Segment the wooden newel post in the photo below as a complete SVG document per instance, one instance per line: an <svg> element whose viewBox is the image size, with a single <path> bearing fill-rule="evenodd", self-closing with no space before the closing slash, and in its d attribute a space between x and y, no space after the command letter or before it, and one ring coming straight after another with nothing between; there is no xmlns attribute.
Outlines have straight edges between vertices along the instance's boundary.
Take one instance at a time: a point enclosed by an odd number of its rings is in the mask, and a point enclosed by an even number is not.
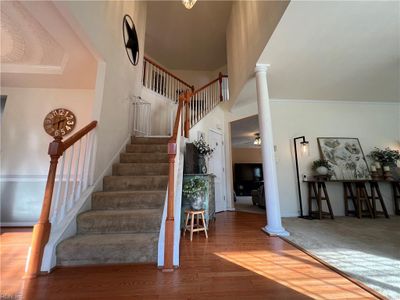
<svg viewBox="0 0 400 300"><path fill-rule="evenodd" d="M51 157L49 170L41 212L38 222L34 227L33 232L28 266L25 275L26 278L33 278L38 276L40 272L44 248L48 241L51 227L49 220L52 198L56 175L58 160L61 155L62 155L64 146L62 141L62 137L56 137L54 141L50 143L48 153Z"/></svg>
<svg viewBox="0 0 400 300"><path fill-rule="evenodd" d="M220 100L221 102L225 99L223 99L222 86L222 81L223 75L220 71L218 79L219 83L219 92Z"/></svg>
<svg viewBox="0 0 400 300"><path fill-rule="evenodd" d="M165 228L165 238L164 257L164 261L163 272L171 272L174 270L173 265L173 258L174 236L174 198L175 194L174 187L174 174L176 151L176 140L170 140L168 145L169 167L169 174L168 193L167 214Z"/></svg>

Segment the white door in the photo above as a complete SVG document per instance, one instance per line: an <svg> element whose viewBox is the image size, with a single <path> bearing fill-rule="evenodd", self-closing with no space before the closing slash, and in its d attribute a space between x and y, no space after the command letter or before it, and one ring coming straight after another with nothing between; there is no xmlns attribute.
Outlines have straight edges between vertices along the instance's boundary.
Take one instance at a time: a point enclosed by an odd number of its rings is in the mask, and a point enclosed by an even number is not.
<svg viewBox="0 0 400 300"><path fill-rule="evenodd" d="M209 164L208 173L215 175L215 198L216 212L225 211L227 208L225 193L225 164L224 153L223 138L222 134L212 130L209 130L209 144L214 150L209 160Z"/></svg>

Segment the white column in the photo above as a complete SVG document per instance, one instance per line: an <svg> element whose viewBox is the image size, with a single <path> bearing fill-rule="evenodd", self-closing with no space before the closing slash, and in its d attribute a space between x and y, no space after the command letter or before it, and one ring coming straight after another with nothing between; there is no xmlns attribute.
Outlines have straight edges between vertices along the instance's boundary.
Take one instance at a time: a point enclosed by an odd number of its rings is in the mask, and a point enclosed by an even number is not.
<svg viewBox="0 0 400 300"><path fill-rule="evenodd" d="M281 220L278 184L277 180L276 163L275 158L271 116L270 106L270 102L267 83L267 70L269 65L263 64L257 64L255 69L256 79L258 113L260 132L263 163L264 189L266 204L267 225L262 229L270 235L288 236L290 234L282 227Z"/></svg>

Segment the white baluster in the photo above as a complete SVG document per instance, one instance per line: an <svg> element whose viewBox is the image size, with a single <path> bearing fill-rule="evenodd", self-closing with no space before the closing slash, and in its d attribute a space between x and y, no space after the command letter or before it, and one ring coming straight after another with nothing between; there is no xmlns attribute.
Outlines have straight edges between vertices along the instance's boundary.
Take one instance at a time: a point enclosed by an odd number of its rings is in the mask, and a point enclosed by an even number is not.
<svg viewBox="0 0 400 300"><path fill-rule="evenodd" d="M85 139L85 143L83 156L83 160L81 169L81 173L79 183L78 191L77 196L76 198L79 199L81 195L84 191L82 190L83 186L84 177L85 171L86 162L88 157L88 134L86 134L82 139L84 138Z"/></svg>
<svg viewBox="0 0 400 300"><path fill-rule="evenodd" d="M69 154L69 160L67 164L67 169L68 169L67 173L66 182L62 204L60 214L62 220L65 216L67 207L67 203L69 200L69 186L71 174L72 160L73 162L74 152L74 145L72 145L68 152Z"/></svg>
<svg viewBox="0 0 400 300"><path fill-rule="evenodd" d="M87 151L87 158L85 159L84 174L83 191L84 189L85 191L89 184L89 180L90 164L90 159L92 155L93 135L93 131L92 131L87 134L87 138L88 142L87 143L88 146Z"/></svg>
<svg viewBox="0 0 400 300"><path fill-rule="evenodd" d="M60 201L62 185L63 184L64 166L65 158L65 154L64 154L61 159L61 164L59 170L58 179L58 183L56 192L52 202L52 214L51 223L55 225L58 220L58 217Z"/></svg>
<svg viewBox="0 0 400 300"><path fill-rule="evenodd" d="M78 142L78 146L77 157L75 161L74 171L75 173L73 177L73 182L71 196L70 200L67 207L68 207L68 212L71 208L75 201L76 187L78 178L79 166L80 157L81 151L81 144L82 139L81 138Z"/></svg>

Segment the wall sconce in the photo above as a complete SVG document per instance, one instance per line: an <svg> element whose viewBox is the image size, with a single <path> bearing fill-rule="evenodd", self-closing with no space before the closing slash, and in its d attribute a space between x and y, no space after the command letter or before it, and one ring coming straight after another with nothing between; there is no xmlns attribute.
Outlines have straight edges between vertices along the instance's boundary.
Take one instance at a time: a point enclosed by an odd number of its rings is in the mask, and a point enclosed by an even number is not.
<svg viewBox="0 0 400 300"><path fill-rule="evenodd" d="M254 141L254 145L258 145L257 146L261 145L261 140L260 135L261 134L257 133L254 135L256 136Z"/></svg>
<svg viewBox="0 0 400 300"><path fill-rule="evenodd" d="M303 213L302 199L300 182L300 178L298 160L297 144L297 140L302 140L300 141L301 149L301 155L304 156L308 156L309 154L309 143L310 142L306 141L305 136L302 136L294 138L294 147L295 157L296 169L297 181L299 200L300 214L300 218L305 218L310 219L310 217L308 216L304 216Z"/></svg>

